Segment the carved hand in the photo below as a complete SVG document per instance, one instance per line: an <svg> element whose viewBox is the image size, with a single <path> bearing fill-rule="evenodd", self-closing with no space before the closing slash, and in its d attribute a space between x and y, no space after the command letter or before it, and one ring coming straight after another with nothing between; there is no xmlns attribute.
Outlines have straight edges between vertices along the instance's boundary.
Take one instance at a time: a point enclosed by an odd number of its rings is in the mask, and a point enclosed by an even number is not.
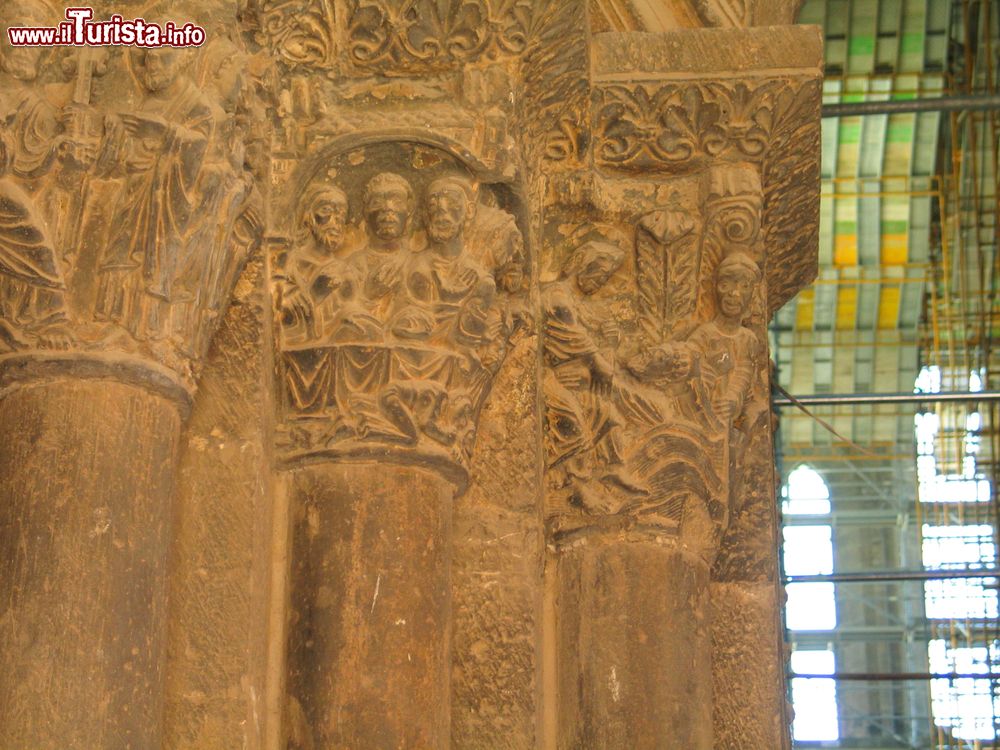
<svg viewBox="0 0 1000 750"><path fill-rule="evenodd" d="M61 136L56 143L57 157L71 169L87 170L94 165L100 152L100 141L96 138L84 136Z"/></svg>
<svg viewBox="0 0 1000 750"><path fill-rule="evenodd" d="M665 352L666 356L666 377L671 380L682 380L689 377L693 369L694 357L691 351L686 348L670 348Z"/></svg>
<svg viewBox="0 0 1000 750"><path fill-rule="evenodd" d="M592 379L592 389L597 393L604 395L610 395L612 387L614 375L614 370L612 366L604 357L599 354L595 354L592 359L591 363Z"/></svg>
<svg viewBox="0 0 1000 750"><path fill-rule="evenodd" d="M284 290L282 304L285 309L292 313L295 319L302 320L308 320L311 316L311 306L303 293L296 286L287 286Z"/></svg>
<svg viewBox="0 0 1000 750"><path fill-rule="evenodd" d="M395 264L391 262L386 262L381 265L369 278L367 285L371 293L375 296L382 296L395 289L399 282L399 270Z"/></svg>
<svg viewBox="0 0 1000 750"><path fill-rule="evenodd" d="M139 114L124 113L119 116L125 128L130 134L139 137L165 137L172 125L161 116L147 113Z"/></svg>

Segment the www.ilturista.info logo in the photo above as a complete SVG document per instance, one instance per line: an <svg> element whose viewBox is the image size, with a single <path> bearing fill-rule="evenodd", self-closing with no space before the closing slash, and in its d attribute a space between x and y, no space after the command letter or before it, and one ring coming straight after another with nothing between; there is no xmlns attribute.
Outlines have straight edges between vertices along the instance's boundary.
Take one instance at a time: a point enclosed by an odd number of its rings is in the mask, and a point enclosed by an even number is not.
<svg viewBox="0 0 1000 750"><path fill-rule="evenodd" d="M89 46L132 46L148 48L165 47L196 47L204 44L206 37L205 29L190 22L180 25L170 22L160 24L139 18L127 20L116 14L106 21L93 21L93 8L73 7L66 9L65 14L67 20L54 27L12 27L6 30L10 45L18 47Z"/></svg>

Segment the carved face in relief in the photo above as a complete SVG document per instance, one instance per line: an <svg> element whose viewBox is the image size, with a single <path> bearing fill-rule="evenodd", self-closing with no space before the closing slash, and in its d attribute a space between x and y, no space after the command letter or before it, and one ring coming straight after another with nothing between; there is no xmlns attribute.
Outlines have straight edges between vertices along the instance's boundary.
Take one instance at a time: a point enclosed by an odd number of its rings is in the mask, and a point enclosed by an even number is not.
<svg viewBox="0 0 1000 750"><path fill-rule="evenodd" d="M382 173L373 177L366 187L364 199L364 217L371 234L382 241L391 241L401 238L406 231L413 208L413 193L408 181L396 174Z"/></svg>
<svg viewBox="0 0 1000 750"><path fill-rule="evenodd" d="M720 264L717 272L716 288L720 313L725 317L742 321L749 309L755 287L760 279L760 270L756 263L744 253L738 252L727 256Z"/></svg>
<svg viewBox="0 0 1000 750"><path fill-rule="evenodd" d="M348 200L346 194L339 187L327 186L318 190L310 199L304 220L316 241L318 247L330 254L339 249L343 240L348 211Z"/></svg>
<svg viewBox="0 0 1000 750"><path fill-rule="evenodd" d="M180 59L177 51L170 49L159 49L157 50L143 50L138 53L137 64L137 74L141 83L149 92L154 93L164 92L171 87L178 77L180 72Z"/></svg>
<svg viewBox="0 0 1000 750"><path fill-rule="evenodd" d="M225 112L234 113L244 85L244 71L247 61L246 56L231 42L223 37L212 40L206 47L201 59L200 72L198 80L201 87L212 86L219 95L219 104Z"/></svg>
<svg viewBox="0 0 1000 750"><path fill-rule="evenodd" d="M427 188L424 209L424 220L428 234L434 242L447 242L459 236L472 213L472 186L466 181L459 178L444 178L433 181Z"/></svg>
<svg viewBox="0 0 1000 750"><path fill-rule="evenodd" d="M24 26L33 27L50 25L45 19L47 15L43 6L30 2L25 3L10 3L18 8L9 7L0 12L0 28L5 32L0 52L0 69L18 80L26 82L34 81L38 76L43 49L39 47L10 47L6 33L7 28Z"/></svg>
<svg viewBox="0 0 1000 750"><path fill-rule="evenodd" d="M620 267L624 259L624 253L614 245L598 242L589 242L578 249L575 258L579 269L576 273L576 284L579 290L585 295L591 295L603 287Z"/></svg>

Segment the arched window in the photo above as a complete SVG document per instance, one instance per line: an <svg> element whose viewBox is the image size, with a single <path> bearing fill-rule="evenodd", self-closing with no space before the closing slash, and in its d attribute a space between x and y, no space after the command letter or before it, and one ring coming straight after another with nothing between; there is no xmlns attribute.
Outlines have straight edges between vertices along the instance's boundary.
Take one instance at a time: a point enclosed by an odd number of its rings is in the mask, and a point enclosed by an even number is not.
<svg viewBox="0 0 1000 750"><path fill-rule="evenodd" d="M803 514L818 515L829 514L831 509L829 489L819 473L803 464L790 473L786 484L782 491L783 502L782 511L786 514Z"/></svg>
<svg viewBox="0 0 1000 750"><path fill-rule="evenodd" d="M782 508L786 521L783 531L783 562L786 575L794 579L786 585L787 598L785 621L790 631L823 631L835 629L837 623L835 583L823 581L793 582L796 576L827 575L833 573L833 525L811 517L829 515L831 511L830 491L820 474L804 464L791 472L782 491ZM811 676L791 679L792 698L795 709L794 736L797 741L836 741L839 737L839 717L835 679L817 676L835 673L835 654L831 648L811 648L801 649L796 647L790 657L793 673Z"/></svg>

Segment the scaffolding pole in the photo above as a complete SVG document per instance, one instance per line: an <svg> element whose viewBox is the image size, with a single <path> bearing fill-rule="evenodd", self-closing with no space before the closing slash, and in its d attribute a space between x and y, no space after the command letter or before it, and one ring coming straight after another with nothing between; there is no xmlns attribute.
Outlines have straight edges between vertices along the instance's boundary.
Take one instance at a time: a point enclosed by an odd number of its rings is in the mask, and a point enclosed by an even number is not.
<svg viewBox="0 0 1000 750"><path fill-rule="evenodd" d="M1000 110L1000 95L957 95L953 96L910 99L906 100L888 100L826 104L822 106L822 118L828 118L867 115L884 115L904 113L976 111Z"/></svg>
<svg viewBox="0 0 1000 750"><path fill-rule="evenodd" d="M932 580L955 579L994 578L1000 577L1000 568L987 568L976 570L935 570L913 571L877 571L867 572L788 576L784 579L786 583L804 583L827 582L839 583L862 582L927 581Z"/></svg>
<svg viewBox="0 0 1000 750"><path fill-rule="evenodd" d="M790 398L780 395L772 397L773 407L806 406L825 406L912 403L916 404L931 403L950 403L1000 401L1000 391L981 391L975 392L920 393L880 393L805 395Z"/></svg>

